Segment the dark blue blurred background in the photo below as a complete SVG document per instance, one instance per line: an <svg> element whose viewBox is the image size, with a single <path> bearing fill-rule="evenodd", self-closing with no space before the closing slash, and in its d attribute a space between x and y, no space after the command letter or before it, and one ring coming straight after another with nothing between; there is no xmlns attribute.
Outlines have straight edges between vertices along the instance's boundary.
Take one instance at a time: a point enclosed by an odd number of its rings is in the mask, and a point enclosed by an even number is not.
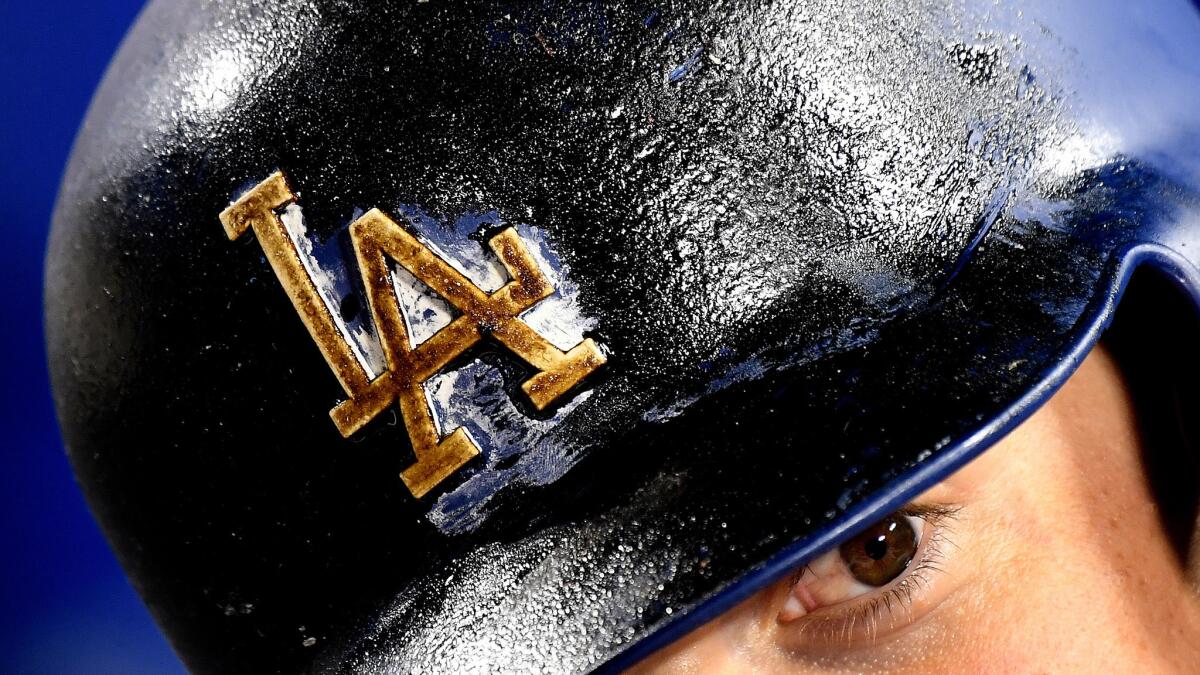
<svg viewBox="0 0 1200 675"><path fill-rule="evenodd" d="M183 670L124 576L91 517L74 482L56 428L44 357L41 309L42 263L52 206L73 137L107 63L142 5L142 0L4 2L0 2L0 172L0 224L4 235L0 250L0 351L3 355L0 452L0 673L41 674L171 673Z"/></svg>

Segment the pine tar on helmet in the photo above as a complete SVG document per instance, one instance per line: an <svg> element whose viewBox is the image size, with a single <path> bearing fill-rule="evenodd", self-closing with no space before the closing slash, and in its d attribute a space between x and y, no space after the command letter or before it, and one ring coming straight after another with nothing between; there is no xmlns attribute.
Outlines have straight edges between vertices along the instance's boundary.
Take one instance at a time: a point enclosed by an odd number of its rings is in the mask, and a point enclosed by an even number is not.
<svg viewBox="0 0 1200 675"><path fill-rule="evenodd" d="M57 207L46 278L48 344L59 415L77 476L127 571L189 666L204 672L567 670L626 666L889 512L993 443L1051 394L1098 337L1134 268L1155 266L1193 295L1199 291L1200 39L1193 25L1155 25L1155 50L1124 3L828 2L236 2L194 5L156 0L147 8L107 74L79 137Z"/></svg>

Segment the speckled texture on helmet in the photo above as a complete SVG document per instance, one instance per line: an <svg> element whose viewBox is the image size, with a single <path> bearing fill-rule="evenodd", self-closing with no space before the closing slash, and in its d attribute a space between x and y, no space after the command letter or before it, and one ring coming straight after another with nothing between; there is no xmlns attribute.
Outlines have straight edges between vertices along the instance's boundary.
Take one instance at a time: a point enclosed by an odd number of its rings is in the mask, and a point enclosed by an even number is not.
<svg viewBox="0 0 1200 675"><path fill-rule="evenodd" d="M660 644L904 500L989 445L1060 384L1102 327L1132 267L1148 261L1186 285L1195 282L1197 179L1196 77L1170 50L1197 57L1199 25L1183 1L1156 57L1117 4L1089 9L1089 24L1070 32L1063 9L985 3L770 1L586 2L173 2L150 4L108 73L78 140L58 204L47 269L47 331L58 410L75 470L127 571L189 666L203 672L400 672L583 671ZM424 498L414 499L397 476L413 459L403 421L388 413L344 440L328 416L344 395L252 237L230 242L217 219L222 210L275 170L284 170L299 199L285 218L330 307L371 373L386 370L346 230L371 207L388 212L463 268L497 269L479 233L514 225L558 291L530 322L569 345L590 336L609 362L560 405L541 413L520 402L527 366L486 340L425 386L439 422L470 431L482 454ZM1106 53L1142 74L1134 78L1101 57ZM1132 112L1104 101L1122 91Z"/></svg>

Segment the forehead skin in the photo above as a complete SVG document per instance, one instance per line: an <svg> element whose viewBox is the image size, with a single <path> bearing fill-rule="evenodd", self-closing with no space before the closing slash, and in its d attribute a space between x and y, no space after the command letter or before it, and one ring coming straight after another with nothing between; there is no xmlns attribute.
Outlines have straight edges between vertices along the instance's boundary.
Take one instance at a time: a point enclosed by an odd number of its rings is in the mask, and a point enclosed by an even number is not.
<svg viewBox="0 0 1200 675"><path fill-rule="evenodd" d="M750 672L1086 672L1101 664L1110 672L1189 672L1200 659L1200 603L1165 534L1142 465L1133 409L1112 358L1102 349L1093 352L1075 375L1045 407L988 452L917 501L960 505L944 564L946 572L932 582L949 591L946 600L916 624L873 645L861 647L829 646L819 656L785 649L789 627L774 621L788 582L774 586L641 664L635 673Z"/></svg>

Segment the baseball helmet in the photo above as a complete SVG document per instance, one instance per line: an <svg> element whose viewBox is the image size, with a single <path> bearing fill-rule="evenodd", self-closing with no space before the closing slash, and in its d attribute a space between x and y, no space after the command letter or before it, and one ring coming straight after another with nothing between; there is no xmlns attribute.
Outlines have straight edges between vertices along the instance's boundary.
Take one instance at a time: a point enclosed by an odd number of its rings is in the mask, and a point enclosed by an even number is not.
<svg viewBox="0 0 1200 675"><path fill-rule="evenodd" d="M1001 438L1056 390L1100 336L1135 269L1151 270L1193 299L1200 290L1200 16L1189 2L828 2L584 0L153 2L146 8L109 69L78 136L56 209L46 271L46 333L57 408L70 458L91 506L131 579L187 665L201 672L446 672L613 669L627 666L896 509Z"/></svg>

